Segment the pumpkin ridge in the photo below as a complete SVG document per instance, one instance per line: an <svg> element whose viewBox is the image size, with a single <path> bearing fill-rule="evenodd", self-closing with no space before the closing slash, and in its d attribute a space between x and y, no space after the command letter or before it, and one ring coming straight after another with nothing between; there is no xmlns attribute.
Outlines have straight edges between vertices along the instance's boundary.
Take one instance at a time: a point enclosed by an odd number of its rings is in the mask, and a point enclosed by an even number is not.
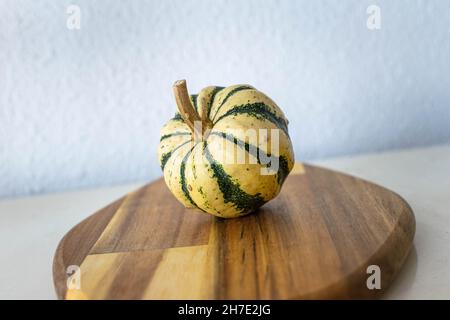
<svg viewBox="0 0 450 320"><path fill-rule="evenodd" d="M190 142L191 142L191 140L187 140L189 141L184 142L176 147L172 150L166 153L161 156L161 168L164 172L164 168L167 162L170 158L173 153L180 148L186 144Z"/></svg>
<svg viewBox="0 0 450 320"><path fill-rule="evenodd" d="M251 195L245 192L240 188L239 184L234 182L231 176L225 172L222 165L217 162L213 157L209 151L206 140L203 146L204 150L204 154L211 167L213 171L213 175L216 179L220 190L221 190L225 203L231 202L237 209L241 211L241 215L247 213L261 206L266 202L263 198L260 193L254 194L256 195Z"/></svg>
<svg viewBox="0 0 450 320"><path fill-rule="evenodd" d="M226 102L232 96L236 93L240 91L247 90L253 90L254 88L250 86L246 85L242 85L244 86L240 86L230 91L225 97L218 107L213 117L212 121L214 121L218 113L222 107Z"/></svg>
<svg viewBox="0 0 450 320"><path fill-rule="evenodd" d="M231 115L243 114L247 114L254 117L259 119L263 119L271 122L277 126L280 129L289 137L287 125L286 121L282 118L278 116L274 113L270 111L269 107L265 103L259 102L256 103L246 104L235 106L229 110L223 115L218 118L214 123L214 125L223 119Z"/></svg>

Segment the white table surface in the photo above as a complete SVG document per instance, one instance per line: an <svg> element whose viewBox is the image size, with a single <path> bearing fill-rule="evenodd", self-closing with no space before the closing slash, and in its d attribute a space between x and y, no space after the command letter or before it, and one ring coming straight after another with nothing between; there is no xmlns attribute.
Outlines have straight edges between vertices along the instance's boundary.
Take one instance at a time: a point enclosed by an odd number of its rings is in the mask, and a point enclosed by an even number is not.
<svg viewBox="0 0 450 320"><path fill-rule="evenodd" d="M313 162L312 163L358 176L377 183L397 192L409 202L415 214L417 226L413 249L403 269L388 291L383 297L387 299L450 299L450 144L432 147L366 155L352 156ZM52 261L55 250L59 241L69 229L84 218L128 192L140 186L144 182L136 184L6 200L0 200L0 299L55 299L52 277Z"/></svg>

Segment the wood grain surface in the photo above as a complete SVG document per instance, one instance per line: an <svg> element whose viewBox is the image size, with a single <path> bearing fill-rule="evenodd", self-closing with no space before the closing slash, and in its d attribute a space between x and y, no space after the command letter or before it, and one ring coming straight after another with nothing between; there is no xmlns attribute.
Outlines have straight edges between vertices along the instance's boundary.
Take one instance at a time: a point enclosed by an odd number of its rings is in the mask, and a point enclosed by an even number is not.
<svg viewBox="0 0 450 320"><path fill-rule="evenodd" d="M236 219L222 219L193 210L187 210L172 196L161 178L129 194L89 217L73 228L61 241L55 253L53 271L57 296L62 299L318 299L374 298L385 291L403 264L410 250L415 232L415 219L409 205L394 192L357 178L314 166L297 164L278 197L264 206L256 213ZM366 286L368 265L378 265L381 271L381 289L369 290ZM68 277L75 277L66 271L70 265L79 266L79 286L67 286Z"/></svg>

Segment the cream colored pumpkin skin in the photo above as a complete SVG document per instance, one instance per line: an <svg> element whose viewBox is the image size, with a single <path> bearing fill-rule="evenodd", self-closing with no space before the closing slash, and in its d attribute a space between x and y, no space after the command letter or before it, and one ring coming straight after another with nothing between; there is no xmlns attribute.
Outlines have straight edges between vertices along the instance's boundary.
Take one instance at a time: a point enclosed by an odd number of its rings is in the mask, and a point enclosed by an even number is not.
<svg viewBox="0 0 450 320"><path fill-rule="evenodd" d="M228 218L240 216L250 213L278 195L285 179L294 166L294 155L287 128L288 122L280 108L265 94L248 85L236 85L225 88L212 86L205 88L197 95L191 95L191 102L201 117L207 116L211 121L212 127L208 136L202 141L195 142L190 129L178 113L162 127L158 155L167 185L176 198L188 208L196 208L219 217ZM261 175L261 168L265 167L257 155L261 148L261 154L276 156L279 162L279 167L276 173L271 175ZM237 153L229 148L230 144L242 149L247 157L245 163L223 160ZM270 150L270 129L277 129L279 136L279 149ZM249 129L256 129L258 145L254 145L244 134ZM269 143L262 143L263 138L259 133L259 129L267 129ZM204 116L201 112L208 112ZM250 162L251 157L254 161Z"/></svg>

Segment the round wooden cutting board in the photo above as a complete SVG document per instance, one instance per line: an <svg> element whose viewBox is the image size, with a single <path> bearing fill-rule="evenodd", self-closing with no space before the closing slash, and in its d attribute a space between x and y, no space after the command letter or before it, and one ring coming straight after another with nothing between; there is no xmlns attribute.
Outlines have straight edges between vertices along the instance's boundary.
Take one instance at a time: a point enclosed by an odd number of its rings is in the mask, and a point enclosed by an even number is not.
<svg viewBox="0 0 450 320"><path fill-rule="evenodd" d="M264 206L256 213L236 219L221 219L193 210L187 210L172 196L162 179L153 182L109 205L77 225L61 241L54 256L53 275L58 297L62 299L237 299L368 298L375 297L386 289L400 269L410 250L415 232L415 219L409 205L398 195L384 188L357 178L314 166L297 164L278 197ZM381 279L381 289L369 289L367 283L377 286L377 279ZM368 268L372 265L379 266L379 270Z"/></svg>

